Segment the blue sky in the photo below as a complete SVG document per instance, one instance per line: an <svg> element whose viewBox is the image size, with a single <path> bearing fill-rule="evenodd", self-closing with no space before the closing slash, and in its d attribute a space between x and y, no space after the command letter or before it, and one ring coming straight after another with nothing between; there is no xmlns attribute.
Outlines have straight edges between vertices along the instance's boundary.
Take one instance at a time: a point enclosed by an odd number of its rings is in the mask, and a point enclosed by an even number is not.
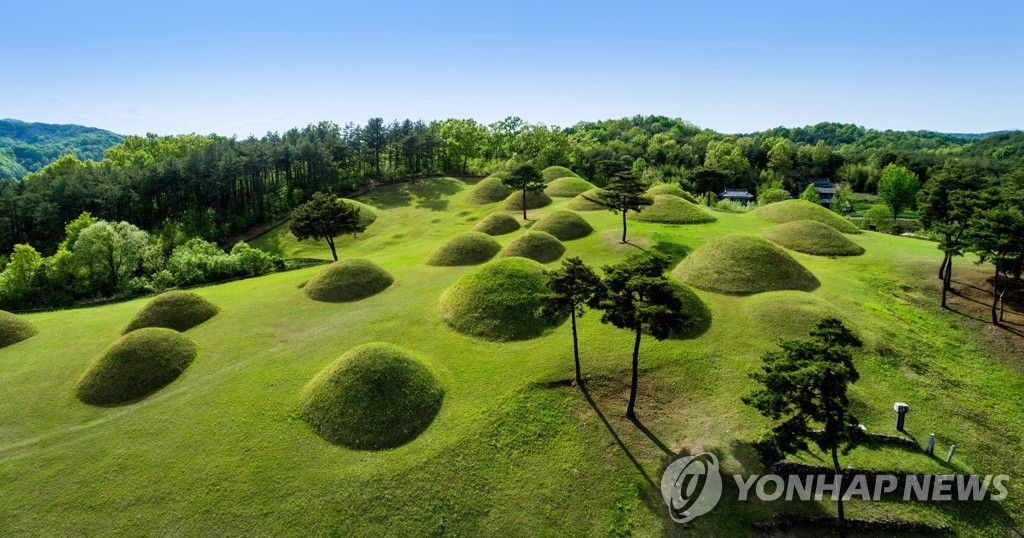
<svg viewBox="0 0 1024 538"><path fill-rule="evenodd" d="M579 121L647 114L673 115L722 132L750 132L780 125L798 126L825 121L853 122L867 127L972 132L1024 128L1024 39L1019 35L1024 2L859 1L655 2L357 2L44 2L8 2L0 7L0 116L40 122L86 124L126 134L195 132L245 136L326 120L363 122L370 117L432 119L467 116L488 123L513 114L532 122L566 126Z"/></svg>

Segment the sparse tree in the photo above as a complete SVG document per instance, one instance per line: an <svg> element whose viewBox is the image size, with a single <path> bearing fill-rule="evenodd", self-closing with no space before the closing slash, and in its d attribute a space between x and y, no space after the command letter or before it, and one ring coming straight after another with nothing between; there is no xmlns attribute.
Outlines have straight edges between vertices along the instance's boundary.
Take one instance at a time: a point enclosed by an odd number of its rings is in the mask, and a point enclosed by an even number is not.
<svg viewBox="0 0 1024 538"><path fill-rule="evenodd" d="M504 184L516 190L521 191L521 195L523 215L523 219L527 220L527 198L528 192L536 192L542 190L545 186L542 174L532 163L523 163L516 166L507 174L502 179Z"/></svg>
<svg viewBox="0 0 1024 538"><path fill-rule="evenodd" d="M917 175L907 168L891 163L884 168L878 183L877 192L879 199L892 209L894 221L900 213L905 209L913 206L920 186L920 181Z"/></svg>
<svg viewBox="0 0 1024 538"><path fill-rule="evenodd" d="M319 191L309 201L293 210L290 231L300 240L311 238L324 238L331 249L334 261L338 261L334 237L345 234L355 234L365 231L366 226L361 223L359 208L336 197Z"/></svg>
<svg viewBox="0 0 1024 538"><path fill-rule="evenodd" d="M586 197L588 200L604 206L615 213L621 213L623 230L621 243L627 243L627 211L639 212L643 207L653 204L653 200L645 194L647 185L638 178L631 170L624 169L616 172L611 181L604 190L600 191L594 198Z"/></svg>
<svg viewBox="0 0 1024 538"><path fill-rule="evenodd" d="M577 256L563 260L561 269L546 272L548 292L541 296L543 306L540 311L541 316L549 320L561 320L567 313L571 320L575 366L575 384L582 385L581 369L576 319L583 316L587 305L593 303L602 288L601 278Z"/></svg>

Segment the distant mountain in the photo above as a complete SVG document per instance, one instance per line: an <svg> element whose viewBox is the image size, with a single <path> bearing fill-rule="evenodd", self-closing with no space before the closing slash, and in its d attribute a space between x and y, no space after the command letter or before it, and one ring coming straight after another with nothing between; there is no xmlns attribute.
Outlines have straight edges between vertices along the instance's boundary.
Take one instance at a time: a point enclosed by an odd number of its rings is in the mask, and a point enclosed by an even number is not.
<svg viewBox="0 0 1024 538"><path fill-rule="evenodd" d="M77 125L59 124L29 123L12 119L0 119L0 179L14 178L19 179L31 172L35 172L66 154L73 154L82 160L89 159L97 161L102 159L105 150L124 141L122 136L105 130Z"/></svg>

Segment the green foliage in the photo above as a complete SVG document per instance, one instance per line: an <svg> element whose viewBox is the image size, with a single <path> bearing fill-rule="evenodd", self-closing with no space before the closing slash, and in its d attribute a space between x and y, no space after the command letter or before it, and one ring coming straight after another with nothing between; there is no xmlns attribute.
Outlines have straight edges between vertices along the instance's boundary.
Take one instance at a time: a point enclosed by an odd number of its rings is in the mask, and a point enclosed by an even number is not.
<svg viewBox="0 0 1024 538"><path fill-rule="evenodd" d="M37 328L31 323L19 317L4 311L0 310L0 349L4 348L32 337L39 333Z"/></svg>
<svg viewBox="0 0 1024 538"><path fill-rule="evenodd" d="M38 172L46 166L66 155L70 155L81 161L87 160L100 161L106 149L123 141L121 136L104 130L76 125L64 125L37 123L30 123L9 119L0 119L0 180L7 178L20 179L31 173Z"/></svg>
<svg viewBox="0 0 1024 538"><path fill-rule="evenodd" d="M516 166L502 178L503 183L516 191L506 199L503 207L507 210L522 210L524 221L527 217L526 210L545 206L551 203L550 197L542 192L545 186L542 174L532 163L523 163Z"/></svg>
<svg viewBox="0 0 1024 538"><path fill-rule="evenodd" d="M290 231L299 240L310 238L322 238L327 241L336 262L338 258L334 238L344 234L355 234L365 231L366 226L360 217L361 210L355 206L325 193L318 192L314 194L310 201L293 210Z"/></svg>
<svg viewBox="0 0 1024 538"><path fill-rule="evenodd" d="M377 294L390 287L394 280L393 276L383 268L370 261L362 259L346 259L329 265L307 283L303 289L306 295L311 299L324 302L347 302L360 300Z"/></svg>
<svg viewBox="0 0 1024 538"><path fill-rule="evenodd" d="M479 232L494 236L507 234L518 230L522 227L517 219L505 213L492 213L479 222L473 229Z"/></svg>
<svg viewBox="0 0 1024 538"><path fill-rule="evenodd" d="M589 235L595 230L590 224L576 213L569 211L555 211L547 215L535 223L530 229L531 232L547 232L556 238L561 241L565 241L578 239Z"/></svg>
<svg viewBox="0 0 1024 538"><path fill-rule="evenodd" d="M162 294L152 300L132 318L121 334L126 334L142 328L152 327L172 329L181 332L188 330L206 321L214 316L219 312L219 308L202 297L194 293L181 291L170 291Z"/></svg>
<svg viewBox="0 0 1024 538"><path fill-rule="evenodd" d="M883 171L878 183L878 198L892 209L894 219L906 208L913 207L920 185L920 180L916 174L904 167L893 164L889 164Z"/></svg>
<svg viewBox="0 0 1024 538"><path fill-rule="evenodd" d="M595 187L594 185L584 179L573 176L569 176L556 179L549 183L545 189L545 193L554 197L575 197Z"/></svg>
<svg viewBox="0 0 1024 538"><path fill-rule="evenodd" d="M147 396L177 379L194 360L198 354L195 344L177 331L161 328L145 328L127 334L115 342L93 363L76 385L76 394L81 401L94 405L110 405L124 403Z"/></svg>
<svg viewBox="0 0 1024 538"><path fill-rule="evenodd" d="M824 208L817 204L802 200L786 200L761 207L753 211L754 215L762 219L779 224L801 220L814 220L830 226L843 233L860 233L859 229L847 220Z"/></svg>
<svg viewBox="0 0 1024 538"><path fill-rule="evenodd" d="M550 183L558 179L568 177L573 178L580 178L577 174L567 168L560 166L549 166L542 171L542 175L544 183Z"/></svg>
<svg viewBox="0 0 1024 538"><path fill-rule="evenodd" d="M604 190L598 192L593 198L589 198L587 194L582 195L587 199L606 208L614 213L620 213L622 217L622 243L627 242L627 224L626 219L629 211L637 212L646 206L653 204L654 200L645 194L647 185L629 170L614 173L609 183Z"/></svg>
<svg viewBox="0 0 1024 538"><path fill-rule="evenodd" d="M254 249L243 243L236 244L230 253L226 253L214 244L197 238L188 241L184 244L175 248L166 263L166 268L175 285L188 286L226 280L234 278L254 276L271 272L278 259L258 249Z"/></svg>
<svg viewBox="0 0 1024 538"><path fill-rule="evenodd" d="M525 208L523 204L523 196L522 192L514 192L507 197L503 203L502 208L507 211L515 211L524 210L524 219L526 219L525 210L532 209L537 209L551 204L552 200L548 195L541 191L527 191L525 199Z"/></svg>
<svg viewBox="0 0 1024 538"><path fill-rule="evenodd" d="M72 251L82 231L97 223L99 221L88 212L83 212L79 217L65 225L65 240L59 245L58 250Z"/></svg>
<svg viewBox="0 0 1024 538"><path fill-rule="evenodd" d="M122 291L129 280L139 269L150 240L146 232L127 222L109 223L105 221L99 221L80 232L79 237L74 246L74 254L78 262L84 267L92 281L98 283L101 288L112 294Z"/></svg>
<svg viewBox="0 0 1024 538"><path fill-rule="evenodd" d="M570 315L572 322L575 366L575 380L577 384L582 383L582 379L576 320L584 315L586 306L594 303L597 296L603 289L601 278L577 256L563 260L560 269L545 272L547 291L539 298L542 306L537 314L549 322L556 323Z"/></svg>
<svg viewBox="0 0 1024 538"><path fill-rule="evenodd" d="M10 258L0 276L0 292L6 301L13 302L28 294L31 289L36 273L42 264L42 256L30 245L16 244Z"/></svg>
<svg viewBox="0 0 1024 538"><path fill-rule="evenodd" d="M687 339L699 337L710 329L712 322L712 313L702 299L689 287L674 279L670 279L670 285L673 293L680 306L680 311L687 313L687 318L669 334L671 339Z"/></svg>
<svg viewBox="0 0 1024 538"><path fill-rule="evenodd" d="M777 291L757 294L743 299L739 310L743 312L742 324L748 333L768 336L771 341L782 339L802 338L808 336L808 327L812 327L820 320L827 317L839 317L837 308L816 294L811 294L801 291Z"/></svg>
<svg viewBox="0 0 1024 538"><path fill-rule="evenodd" d="M633 220L671 224L697 224L713 222L717 220L714 216L699 207L677 196L664 194L654 196L652 204L645 207L633 216Z"/></svg>
<svg viewBox="0 0 1024 538"><path fill-rule="evenodd" d="M511 241L501 252L501 257L524 257L542 263L548 263L556 260L564 254L565 246L554 236L547 232L530 230Z"/></svg>
<svg viewBox="0 0 1024 538"><path fill-rule="evenodd" d="M482 232L470 231L454 237L437 248L426 261L427 265L440 266L454 266L475 265L483 263L494 257L501 249L501 245L491 236Z"/></svg>
<svg viewBox="0 0 1024 538"><path fill-rule="evenodd" d="M781 224L767 230L763 235L768 239L786 248L807 254L826 256L851 256L863 254L865 249L858 245L841 233L833 228L817 221L803 220Z"/></svg>
<svg viewBox="0 0 1024 538"><path fill-rule="evenodd" d="M316 433L329 442L357 450L379 450L398 447L413 440L429 427L441 408L445 392L433 373L409 352L390 344L372 343L352 349L322 370L304 389L301 395L300 413L302 417Z"/></svg>
<svg viewBox="0 0 1024 538"><path fill-rule="evenodd" d="M732 234L720 238L701 247L689 255L674 269L673 274L682 281L700 289L734 295L747 295L769 291L784 290L794 290L811 291L820 285L818 279L785 251L760 237L744 234Z"/></svg>
<svg viewBox="0 0 1024 538"><path fill-rule="evenodd" d="M603 189L597 188L593 188L577 196L568 202L565 207L568 209L576 211L589 211L604 210L608 208L595 200L602 199L603 193Z"/></svg>
<svg viewBox="0 0 1024 538"><path fill-rule="evenodd" d="M497 176L492 175L482 180L469 191L465 197L465 202L476 205L481 205L499 202L504 200L513 194L514 190L503 182L502 178Z"/></svg>
<svg viewBox="0 0 1024 538"><path fill-rule="evenodd" d="M820 205L820 197L814 185L808 185L801 195L800 199L806 201L816 204Z"/></svg>
<svg viewBox="0 0 1024 538"><path fill-rule="evenodd" d="M917 207L922 223L926 230L933 232L940 240L939 249L946 253L956 255L961 254L961 240L974 214L983 207L984 200L980 193L987 185L977 170L958 161L950 161L940 171L931 177L917 195Z"/></svg>

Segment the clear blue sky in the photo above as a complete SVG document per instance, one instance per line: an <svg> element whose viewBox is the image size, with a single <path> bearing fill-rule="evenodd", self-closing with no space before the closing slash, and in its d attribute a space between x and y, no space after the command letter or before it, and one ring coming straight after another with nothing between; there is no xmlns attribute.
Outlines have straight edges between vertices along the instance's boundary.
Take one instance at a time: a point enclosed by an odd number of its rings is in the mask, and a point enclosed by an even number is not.
<svg viewBox="0 0 1024 538"><path fill-rule="evenodd" d="M1020 34L1024 10L1023 2L866 1L600 2L351 2L51 2L7 2L0 10L0 116L40 122L87 124L126 134L187 132L256 135L322 120L363 122L370 117L425 119L469 116L486 123L514 114L528 121L566 126L577 122L650 113L679 117L722 132L748 132L780 125L798 126L825 121L853 122L867 127L972 132L1024 128L1024 38Z"/></svg>

